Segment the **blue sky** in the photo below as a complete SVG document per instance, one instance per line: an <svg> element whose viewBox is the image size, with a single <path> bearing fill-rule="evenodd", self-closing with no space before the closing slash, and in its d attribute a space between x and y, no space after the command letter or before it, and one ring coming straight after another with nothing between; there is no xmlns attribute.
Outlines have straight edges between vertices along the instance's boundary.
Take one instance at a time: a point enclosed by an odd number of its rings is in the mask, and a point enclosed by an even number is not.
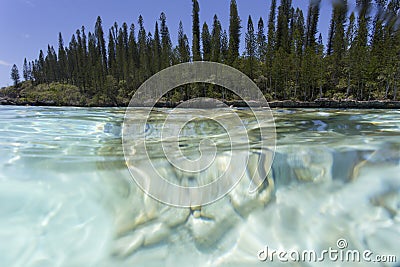
<svg viewBox="0 0 400 267"><path fill-rule="evenodd" d="M58 33L62 32L65 45L69 42L72 34L84 24L87 32L93 30L96 19L99 14L102 18L104 31L108 31L115 21L120 25L124 22L137 24L137 19L140 14L144 17L146 30L154 31L154 24L162 11L166 13L168 26L171 34L172 41L176 44L178 25L181 19L183 23L185 32L191 39L191 0L117 0L111 1L97 0L0 0L0 36L2 36L0 44L0 87L11 85L10 72L12 64L17 64L22 77L22 66L25 56L29 62L37 58L41 48L46 53L48 44L53 45L57 51L58 45ZM229 10L229 0L199 0L200 8L200 17L201 23L206 22L211 25L214 14L218 15L224 29L228 30ZM266 25L268 19L270 0L237 0L238 7L243 26L242 37L244 36L248 16L251 15L255 24L261 15ZM322 0L319 29L323 35L325 41L331 14L331 0ZM293 6L302 8L306 17L308 0L293 0Z"/></svg>

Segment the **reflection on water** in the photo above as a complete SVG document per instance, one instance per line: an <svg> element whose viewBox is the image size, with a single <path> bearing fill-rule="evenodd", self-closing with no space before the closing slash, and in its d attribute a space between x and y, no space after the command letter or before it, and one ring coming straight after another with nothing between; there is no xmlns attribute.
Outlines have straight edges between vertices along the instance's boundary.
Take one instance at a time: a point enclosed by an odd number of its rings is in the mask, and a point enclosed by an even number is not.
<svg viewBox="0 0 400 267"><path fill-rule="evenodd" d="M120 134L124 113L124 109L94 108L0 107L0 266L240 266L283 266L281 262L259 262L256 253L266 246L276 249L321 250L335 247L338 238L346 238L349 249L370 250L376 254L396 255L399 261L400 218L400 111L392 110L274 110L278 137L275 159L267 181L257 195L247 196L248 181L244 180L229 195L212 205L182 209L173 208L161 204L143 194L132 181L125 165L122 151ZM214 132L216 141L224 148L224 131L217 125L199 121L187 126L186 135ZM320 263L286 263L285 266L364 266L366 263L326 262ZM166 162L160 161L157 169L170 176L177 175ZM248 164L254 164L269 155L253 154ZM148 131L156 131L157 123L148 124ZM246 110L238 111L242 119L248 118ZM181 146L191 146L183 139ZM160 117L169 110L160 110ZM395 263L388 263L381 266L395 266ZM209 170L211 176L219 170ZM240 144L234 147L240 152Z"/></svg>

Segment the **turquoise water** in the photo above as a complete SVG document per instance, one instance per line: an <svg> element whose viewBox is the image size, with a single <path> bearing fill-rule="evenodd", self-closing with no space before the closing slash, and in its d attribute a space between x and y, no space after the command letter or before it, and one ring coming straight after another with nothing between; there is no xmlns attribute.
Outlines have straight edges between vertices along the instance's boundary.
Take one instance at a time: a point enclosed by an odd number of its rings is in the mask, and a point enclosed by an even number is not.
<svg viewBox="0 0 400 267"><path fill-rule="evenodd" d="M337 249L337 239L346 239L349 249L370 250L376 255L394 255L400 263L400 112L396 110L319 110L309 109L287 110L273 110L277 131L277 146L272 170L268 177L268 183L256 197L250 198L243 193L241 184L229 195L215 203L197 210L173 208L157 202L143 194L132 181L124 161L121 138L121 127L124 117L124 109L105 108L14 107L0 105L0 266L258 266L366 266L365 262L338 262L327 260L323 262L260 262L257 253L267 245L270 249L299 250L313 249L319 251L332 247ZM216 131L213 123L199 122L203 132ZM161 161L157 166L161 172L173 175L168 164ZM373 266L396 266L396 263L377 263ZM223 148L226 140L221 137L218 141ZM241 117L246 119L246 111L240 111ZM161 116L169 111L160 109Z"/></svg>

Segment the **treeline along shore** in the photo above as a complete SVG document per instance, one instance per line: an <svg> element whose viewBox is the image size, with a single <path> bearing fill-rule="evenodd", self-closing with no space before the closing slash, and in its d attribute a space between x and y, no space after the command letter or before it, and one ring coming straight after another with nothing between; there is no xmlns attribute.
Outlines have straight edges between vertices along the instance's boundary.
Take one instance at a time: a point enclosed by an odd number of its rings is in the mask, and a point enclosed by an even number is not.
<svg viewBox="0 0 400 267"><path fill-rule="evenodd" d="M17 65L12 66L11 75L15 85L0 89L0 104L33 105L98 106L126 106L137 88L148 78L159 71L175 64L194 61L210 61L223 63L234 67L246 74L256 83L272 107L399 108L397 92L400 74L400 40L399 21L400 0L368 0L356 1L357 10L350 12L347 0L332 1L332 11L327 41L323 42L318 26L321 0L311 0L306 11L293 6L292 0L271 0L269 13L266 6L266 18L240 18L236 1L230 0L229 29L223 29L217 15L209 22L200 22L200 6L198 0L192 0L192 39L187 38L182 22L178 27L178 40L174 43L170 37L166 14L162 12L152 31L145 30L143 17L139 16L137 23L119 25L115 23L108 31L104 31L101 18L97 18L93 32L87 32L84 26L73 34L68 45L64 44L63 35L59 33L58 49L48 44L46 53L40 50L38 59L23 62L21 79ZM216 98L235 106L242 106L243 102L228 90L211 84L191 84L176 88L163 97L160 106L170 106L195 97L207 97ZM240 43L244 34L244 44Z"/></svg>
<svg viewBox="0 0 400 267"><path fill-rule="evenodd" d="M107 107L128 106L128 102L118 104L114 103L104 103L100 105L94 102L86 102L88 99L82 99L78 89L75 87L69 88L63 84L60 88L59 93L55 94L48 94L50 90L40 88L38 89L33 88L24 92L20 92L20 95L16 93L17 91L13 88L4 89L4 91L12 90L4 95L0 90L0 105L41 106L65 106L88 107ZM362 101L346 99L342 100L324 99L316 99L313 101L286 100L273 100L268 102L269 108L332 108L336 109L340 108L345 109L400 109L400 101L386 100L376 100ZM183 100L179 101L175 101L165 98L156 104L156 107L163 108L174 108L181 104ZM226 100L220 99L225 105L240 108L247 108L247 102L240 100Z"/></svg>

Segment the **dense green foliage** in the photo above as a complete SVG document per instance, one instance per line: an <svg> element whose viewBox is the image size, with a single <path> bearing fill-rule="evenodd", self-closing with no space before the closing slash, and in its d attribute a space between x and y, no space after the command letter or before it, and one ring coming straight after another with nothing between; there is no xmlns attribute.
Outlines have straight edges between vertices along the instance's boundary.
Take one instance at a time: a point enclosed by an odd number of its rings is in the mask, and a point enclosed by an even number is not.
<svg viewBox="0 0 400 267"><path fill-rule="evenodd" d="M199 20L200 7L197 0L193 0L192 20L192 39L191 46L181 22L179 25L177 42L171 42L166 14L162 13L152 32L145 30L143 22L143 16L139 17L137 25L123 23L120 27L116 22L107 32L103 31L102 20L98 16L93 33L86 34L85 28L78 29L66 47L60 32L59 37L58 52L49 44L46 54L41 50L38 59L23 64L23 78L35 85L39 85L36 98L41 97L40 89L50 91L63 90L63 85L70 89L62 93L61 98L75 99L81 104L99 104L118 105L127 104L131 96L144 80L160 70L172 65L184 62L200 60L219 62L231 65L242 71L255 81L268 99L280 100L285 99L310 101L318 98L367 100L376 99L395 99L400 75L400 35L398 31L400 0L357 0L358 12L349 14L347 0L333 1L333 9L327 43L325 47L318 29L321 0L310 1L306 16L301 9L292 7L292 0L281 0L278 7L276 0L272 0L267 24L260 18L254 22L249 15L244 28L240 17L236 0L231 0L230 9L230 23L228 31L223 29L217 16L208 24ZM176 101L198 96L229 98L235 97L229 94L225 95L225 90L208 85L197 85L181 87L167 95L168 99ZM17 86L19 82L18 68L14 64L11 76ZM245 38L243 54L240 54L240 39L243 29ZM67 97L66 93L71 93L74 97Z"/></svg>

